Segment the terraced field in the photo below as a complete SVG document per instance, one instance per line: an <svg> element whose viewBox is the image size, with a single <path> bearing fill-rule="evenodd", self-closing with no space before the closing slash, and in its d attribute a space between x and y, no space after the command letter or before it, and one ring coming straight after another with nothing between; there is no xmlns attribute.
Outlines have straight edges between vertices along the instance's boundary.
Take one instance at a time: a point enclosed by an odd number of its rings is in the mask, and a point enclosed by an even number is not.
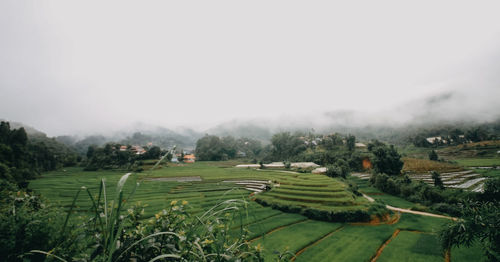
<svg viewBox="0 0 500 262"><path fill-rule="evenodd" d="M388 224L350 223L333 223L312 220L300 214L286 213L268 207L264 207L250 200L249 196L253 191L246 189L249 183L259 182L267 185L266 181L279 186L266 193L258 193L256 197L265 197L275 201L331 210L356 208L365 208L370 205L362 198L352 198L343 183L321 175L284 173L276 171L264 171L230 168L224 162L218 163L208 162L182 166L175 166L161 169L148 174L136 175L135 180L140 183L133 200L147 204L146 217L151 216L160 210L169 206L172 200L185 200L189 202L187 206L192 215L197 215L222 201L230 199L241 199L247 202L247 206L234 216L231 233L236 237L242 233L242 227L247 228L243 232L255 247L261 248L266 261L275 261L279 254L286 254L298 261L367 261L373 258L382 261L389 261L396 256L403 255L415 259L444 260L442 253L434 251L424 255L420 250L422 240L416 239L414 235L425 235L425 242L436 243L436 231L448 220L407 214L394 214L395 220ZM84 172L79 169L69 169L65 172L61 171L44 174L42 178L32 181L29 186L53 203L68 207L80 186L88 186L92 192L97 192L101 176L105 177L109 196L113 197L115 184L124 172L107 171L93 172ZM461 248L452 251L452 261L467 261L461 258L475 258L480 261L482 250L475 248L471 249ZM88 196L81 193L77 202L79 212L83 214L89 209ZM381 252L381 247L389 240L396 230L425 232L423 233L399 234L387 244ZM395 206L404 207L404 200L394 197L387 197L385 201ZM131 190L133 183L129 183L126 190ZM369 192L369 186L363 189ZM374 198L379 199L375 194Z"/></svg>
<svg viewBox="0 0 500 262"><path fill-rule="evenodd" d="M276 204L299 208L314 208L320 210L331 211L335 212L349 210L367 210L370 204L366 199L356 196L347 190L347 186L343 183L339 183L337 180L321 175L315 175L309 174L305 175L291 174L285 179L282 178L275 181L277 183L274 188L267 192L257 195L256 199L270 205Z"/></svg>
<svg viewBox="0 0 500 262"><path fill-rule="evenodd" d="M442 181L445 187L452 188L456 188L473 191L474 192L484 192L484 183L487 178L478 173L473 170L464 170L466 171L461 171L442 173L440 175ZM411 179L424 182L431 185L434 185L434 181L432 178L430 173L424 173L420 174L411 174L409 175ZM370 179L371 175L364 173L356 173L352 175L361 179L366 180Z"/></svg>

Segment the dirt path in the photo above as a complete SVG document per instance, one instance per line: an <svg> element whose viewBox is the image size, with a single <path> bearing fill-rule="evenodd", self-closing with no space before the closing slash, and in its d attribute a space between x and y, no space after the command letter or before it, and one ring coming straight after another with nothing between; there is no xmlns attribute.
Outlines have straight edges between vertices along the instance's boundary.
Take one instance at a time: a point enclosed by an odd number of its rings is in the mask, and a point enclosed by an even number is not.
<svg viewBox="0 0 500 262"><path fill-rule="evenodd" d="M400 229L396 229L390 238L380 246L376 253L372 258L370 261L373 262L375 262L381 254L384 248L399 234L401 230Z"/></svg>
<svg viewBox="0 0 500 262"><path fill-rule="evenodd" d="M399 208L388 205L386 205L386 208L390 210L399 212L403 213L407 213L425 216L435 217L448 219L453 220L458 220L456 219L458 218L441 215L425 212L420 211L416 211L408 209ZM367 200L371 202L375 202L376 201L372 198L364 194L362 194Z"/></svg>

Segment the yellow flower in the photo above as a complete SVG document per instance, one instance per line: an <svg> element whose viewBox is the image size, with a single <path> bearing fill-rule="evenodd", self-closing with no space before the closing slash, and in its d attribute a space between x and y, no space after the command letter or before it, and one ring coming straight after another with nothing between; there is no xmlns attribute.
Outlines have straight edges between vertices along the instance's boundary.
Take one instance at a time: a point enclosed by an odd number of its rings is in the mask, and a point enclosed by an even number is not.
<svg viewBox="0 0 500 262"><path fill-rule="evenodd" d="M176 200L173 200L173 202L172 200L170 204L173 206L176 205L178 201Z"/></svg>
<svg viewBox="0 0 500 262"><path fill-rule="evenodd" d="M262 252L263 249L260 243L258 245L254 247L256 251L261 252Z"/></svg>
<svg viewBox="0 0 500 262"><path fill-rule="evenodd" d="M188 201L184 200L182 201L182 205L187 205L188 203Z"/></svg>
<svg viewBox="0 0 500 262"><path fill-rule="evenodd" d="M202 242L202 244L207 245L212 243L215 241L206 239Z"/></svg>
<svg viewBox="0 0 500 262"><path fill-rule="evenodd" d="M160 218L160 214L155 214L156 219L159 219Z"/></svg>

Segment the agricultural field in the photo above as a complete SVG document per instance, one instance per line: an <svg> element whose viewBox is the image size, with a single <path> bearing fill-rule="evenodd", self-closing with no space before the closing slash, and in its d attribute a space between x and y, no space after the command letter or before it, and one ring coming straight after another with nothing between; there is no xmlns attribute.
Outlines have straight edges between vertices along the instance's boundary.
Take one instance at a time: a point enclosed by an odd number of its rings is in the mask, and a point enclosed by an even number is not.
<svg viewBox="0 0 500 262"><path fill-rule="evenodd" d="M456 146L442 147L437 150L439 157L448 161L454 162L462 166L469 167L487 167L500 166L500 141L480 141L482 142L470 143Z"/></svg>
<svg viewBox="0 0 500 262"><path fill-rule="evenodd" d="M495 165L497 162L500 166L500 158L494 159L487 159L483 158L479 159L475 158L471 158L460 160L456 159L453 163L440 161L433 161L425 159L409 158L403 158L404 163L403 170L411 179L424 182L433 186L434 182L431 176L431 171L435 171L439 173L445 187L462 189L477 192L483 192L484 183L488 178L494 176L497 169ZM370 174L353 174L360 179L370 179ZM491 170L490 175L483 175L487 172L484 170Z"/></svg>
<svg viewBox="0 0 500 262"><path fill-rule="evenodd" d="M454 159L454 161L461 165L468 167L491 167L495 166L496 167L500 166L500 157L496 157L498 158L476 158L458 159Z"/></svg>
<svg viewBox="0 0 500 262"><path fill-rule="evenodd" d="M428 159L406 158L402 158L404 163L402 172L413 173L423 173L431 171L444 172L449 172L460 171L464 170L462 166L445 162L426 160Z"/></svg>
<svg viewBox="0 0 500 262"><path fill-rule="evenodd" d="M393 213L389 222L374 221L363 223L336 223L313 220L301 214L288 213L260 205L251 199L263 197L271 201L300 206L331 210L364 209L371 205L363 198L353 198L343 182L322 175L290 173L270 170L237 169L225 162L199 162L199 163L165 167L154 171L134 174L126 186L126 192L131 192L135 182L139 184L131 202L140 202L146 205L146 218L171 205L172 201L188 201L187 207L192 216L199 215L223 201L235 199L248 203L234 214L231 234L237 237L244 233L252 245L261 250L266 261L275 261L280 254L298 261L368 261L372 259L380 261L394 261L394 257L403 255L413 261L420 261L426 259L433 261L445 261L439 245L433 245L431 252L423 252L421 248L427 248L428 243L438 243L437 232L447 219L420 216L418 215ZM43 174L42 178L31 181L30 188L54 204L69 208L77 192L82 186L86 186L93 193L97 194L101 178L105 178L107 194L112 199L116 183L125 172L111 171L85 172L78 168L74 168ZM360 186L364 193L370 194L376 201L404 208L410 208L414 204L393 196L382 195L375 189L366 184ZM461 257L482 258L481 250L474 248L461 248L452 250L452 261L462 261ZM91 208L87 196L82 190L76 201L77 211L83 215ZM257 194L253 191L246 188L257 180L264 185L279 185L270 191ZM394 233L399 230L399 234L391 239Z"/></svg>

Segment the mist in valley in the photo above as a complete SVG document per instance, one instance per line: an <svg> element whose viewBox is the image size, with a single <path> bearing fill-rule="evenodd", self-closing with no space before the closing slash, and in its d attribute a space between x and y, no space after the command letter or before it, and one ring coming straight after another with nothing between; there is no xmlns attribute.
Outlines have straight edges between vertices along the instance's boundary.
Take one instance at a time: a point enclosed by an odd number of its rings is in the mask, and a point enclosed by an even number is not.
<svg viewBox="0 0 500 262"><path fill-rule="evenodd" d="M0 3L0 58L0 118L35 128L51 137L64 136L64 140L77 142L93 136L100 142L133 140L134 134L148 136L165 145L193 146L196 140L206 134L246 137L267 141L273 133L284 131L353 133L365 139L386 138L382 133L446 124L466 125L497 122L500 116L499 60L500 28L495 4L469 5L452 1L439 3L430 8L424 3L405 5L395 2L373 3L365 2L362 9L353 4L321 3L319 8L304 3L274 2L263 9L253 5L222 2L216 4L200 3L196 9L185 3L155 3L140 6L132 2L106 2L97 9L90 3L44 3L9 1Z"/></svg>

